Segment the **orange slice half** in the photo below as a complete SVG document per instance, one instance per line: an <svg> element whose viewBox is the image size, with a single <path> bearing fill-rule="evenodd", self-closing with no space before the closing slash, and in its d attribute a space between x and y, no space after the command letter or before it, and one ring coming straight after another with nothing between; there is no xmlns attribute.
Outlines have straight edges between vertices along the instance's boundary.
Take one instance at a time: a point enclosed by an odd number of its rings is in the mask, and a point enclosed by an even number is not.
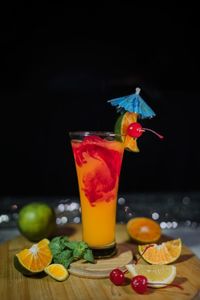
<svg viewBox="0 0 200 300"><path fill-rule="evenodd" d="M147 243L145 244L152 243L158 241L161 236L161 229L159 224L153 220L149 218L143 217L136 217L138 218L133 218L128 221L127 225L126 225L129 236L136 241L140 243Z"/></svg>
<svg viewBox="0 0 200 300"><path fill-rule="evenodd" d="M151 264L160 265L169 264L176 261L179 257L181 255L182 243L180 237L179 239L171 240L170 241L159 244L153 244L152 246L148 245L140 245L138 246L138 250L140 254L144 260ZM148 249L145 248L149 247L148 248Z"/></svg>

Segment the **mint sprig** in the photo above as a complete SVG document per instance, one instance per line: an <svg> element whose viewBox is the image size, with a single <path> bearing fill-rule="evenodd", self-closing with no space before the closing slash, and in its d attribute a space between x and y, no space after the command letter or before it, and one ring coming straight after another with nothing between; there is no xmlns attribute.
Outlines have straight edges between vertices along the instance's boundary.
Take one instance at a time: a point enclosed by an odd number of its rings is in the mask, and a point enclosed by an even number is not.
<svg viewBox="0 0 200 300"><path fill-rule="evenodd" d="M49 246L53 256L53 262L55 263L59 263L68 268L72 262L77 260L82 259L91 263L94 263L94 257L92 251L86 243L82 241L69 241L69 239L65 236L58 236L53 238L50 242Z"/></svg>

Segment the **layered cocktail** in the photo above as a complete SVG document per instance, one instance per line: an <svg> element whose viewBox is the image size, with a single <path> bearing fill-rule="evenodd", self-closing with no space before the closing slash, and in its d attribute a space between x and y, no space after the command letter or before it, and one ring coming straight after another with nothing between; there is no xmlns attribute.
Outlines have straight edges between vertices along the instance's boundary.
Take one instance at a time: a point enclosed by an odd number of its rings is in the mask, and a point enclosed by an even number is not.
<svg viewBox="0 0 200 300"><path fill-rule="evenodd" d="M117 198L120 173L124 150L124 146L116 134L109 132L71 132L70 135L73 153L76 167L81 205L82 225L82 235L83 239L93 250L94 255L97 257L101 257L110 256L115 253L115 232L116 216Z"/></svg>
<svg viewBox="0 0 200 300"><path fill-rule="evenodd" d="M117 197L120 173L124 149L134 152L140 152L137 143L137 139L146 131L154 132L161 140L164 137L151 129L145 128L137 121L139 119L151 118L156 115L153 111L140 96L140 88L136 88L136 92L133 94L110 100L111 105L116 107L120 115L117 120L114 127L114 133L108 132L71 132L70 135L77 173L81 204L82 220L82 229L83 239L93 250L94 256L99 257L110 256L115 253L116 248L115 243L115 229L116 217Z"/></svg>

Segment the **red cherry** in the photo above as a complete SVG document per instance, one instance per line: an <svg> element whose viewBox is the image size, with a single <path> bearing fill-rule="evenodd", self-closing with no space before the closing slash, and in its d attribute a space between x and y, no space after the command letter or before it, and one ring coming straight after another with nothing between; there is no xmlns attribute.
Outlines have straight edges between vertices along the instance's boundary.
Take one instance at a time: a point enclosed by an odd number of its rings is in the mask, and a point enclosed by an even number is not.
<svg viewBox="0 0 200 300"><path fill-rule="evenodd" d="M116 285L122 285L124 282L125 278L124 276L124 272L117 268L115 269L113 269L110 273L109 277L113 284L114 283Z"/></svg>
<svg viewBox="0 0 200 300"><path fill-rule="evenodd" d="M135 138L136 138L140 137L143 133L144 131L140 123L136 122L133 122L135 123L131 123L128 127L127 130L127 134L132 137Z"/></svg>
<svg viewBox="0 0 200 300"><path fill-rule="evenodd" d="M142 294L146 292L147 290L147 278L145 276L141 275L138 275L134 277L131 280L131 287L138 293Z"/></svg>

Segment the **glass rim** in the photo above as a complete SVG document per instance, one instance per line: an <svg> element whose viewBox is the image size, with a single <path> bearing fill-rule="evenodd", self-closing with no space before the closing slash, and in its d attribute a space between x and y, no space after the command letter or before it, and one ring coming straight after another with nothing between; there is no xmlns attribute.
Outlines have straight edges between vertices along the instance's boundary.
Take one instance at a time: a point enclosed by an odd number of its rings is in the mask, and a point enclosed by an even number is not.
<svg viewBox="0 0 200 300"><path fill-rule="evenodd" d="M91 131L87 130L89 131L70 131L69 134L70 137L75 136L89 136L94 135L108 137L121 137L126 135L124 135L115 133L111 131Z"/></svg>

